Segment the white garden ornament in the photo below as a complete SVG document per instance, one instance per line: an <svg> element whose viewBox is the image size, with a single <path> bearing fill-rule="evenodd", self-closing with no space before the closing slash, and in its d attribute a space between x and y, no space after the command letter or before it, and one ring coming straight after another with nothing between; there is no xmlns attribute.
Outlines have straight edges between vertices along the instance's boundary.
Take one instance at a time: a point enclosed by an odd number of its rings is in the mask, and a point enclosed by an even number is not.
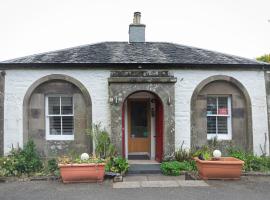
<svg viewBox="0 0 270 200"><path fill-rule="evenodd" d="M213 153L213 157L216 159L220 159L221 155L222 155L220 150L214 150Z"/></svg>
<svg viewBox="0 0 270 200"><path fill-rule="evenodd" d="M87 153L82 153L80 157L82 161L83 160L88 160L89 158L89 154Z"/></svg>

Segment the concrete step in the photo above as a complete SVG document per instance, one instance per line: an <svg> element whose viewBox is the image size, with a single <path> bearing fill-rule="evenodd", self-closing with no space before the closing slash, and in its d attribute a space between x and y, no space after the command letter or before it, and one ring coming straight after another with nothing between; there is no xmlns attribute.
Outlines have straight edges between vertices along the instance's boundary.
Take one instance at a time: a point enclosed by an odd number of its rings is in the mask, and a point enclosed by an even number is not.
<svg viewBox="0 0 270 200"><path fill-rule="evenodd" d="M160 168L160 164L159 163L157 164L130 164L130 168L129 169L128 174L161 174Z"/></svg>

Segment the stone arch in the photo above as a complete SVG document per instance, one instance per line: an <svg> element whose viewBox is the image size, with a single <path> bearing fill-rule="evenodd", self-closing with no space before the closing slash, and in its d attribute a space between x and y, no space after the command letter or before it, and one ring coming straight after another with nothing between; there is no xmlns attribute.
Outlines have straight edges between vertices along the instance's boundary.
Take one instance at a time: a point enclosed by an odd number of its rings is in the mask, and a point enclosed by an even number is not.
<svg viewBox="0 0 270 200"><path fill-rule="evenodd" d="M163 132L163 156L167 156L172 154L175 149L175 93L174 86L176 79L170 77L169 79L160 78L151 83L151 78L146 80L144 78L136 79L129 78L130 80L123 79L120 77L111 77L109 80L109 98L113 99L115 98L120 99L118 103L111 102L110 108L111 110L111 128L112 140L116 146L119 154L123 154L122 141L122 109L123 101L130 95L139 91L144 91L152 93L159 97L163 105L163 114L164 118L163 125L164 123Z"/></svg>
<svg viewBox="0 0 270 200"><path fill-rule="evenodd" d="M245 105L244 113L245 129L242 136L244 136L246 141L245 144L242 145L245 150L249 151L253 151L253 145L252 122L252 115L251 102L250 97L246 89L241 82L232 77L223 75L216 75L207 78L200 82L193 92L191 99L191 145L194 146L198 145L198 146L202 145L207 142L206 135L207 133L205 132L203 138L198 135L200 131L204 132L203 131L204 130L199 130L197 123L198 119L198 115L206 116L205 115L204 111L203 111L199 114L195 111L198 104L198 97L203 101L205 97L203 96L199 97L201 91L202 91L208 86L211 84L219 83L223 82L225 84L229 84L237 90L238 90L242 97L243 97ZM234 135L232 137L232 143L239 145L239 140L238 142L234 140ZM228 141L227 143L225 140L224 145L228 145ZM232 134L235 134L235 130L232 130ZM232 119L234 116L234 111L232 114Z"/></svg>
<svg viewBox="0 0 270 200"><path fill-rule="evenodd" d="M90 95L85 86L79 81L74 78L67 75L59 74L52 74L43 77L35 81L28 89L24 97L23 104L23 143L27 142L29 135L30 129L29 131L30 123L30 115L33 115L33 111L30 109L30 105L31 99L33 95L40 87L45 85L48 84L55 84L53 83L64 84L69 85L73 87L78 91L80 95L83 100L82 104L85 106L85 117L82 118L85 119L84 126L88 128L91 125L92 121L92 103ZM91 146L89 141L89 145L85 151L91 151ZM69 146L63 142L59 142L60 145L64 145ZM75 136L74 143L79 143L75 141L77 139L76 138ZM43 156L47 156L49 155L44 154L43 155ZM42 100L43 102L44 100L44 96ZM45 95L46 91L45 93L42 93ZM44 140L46 140L45 137ZM56 91L57 93L57 88Z"/></svg>

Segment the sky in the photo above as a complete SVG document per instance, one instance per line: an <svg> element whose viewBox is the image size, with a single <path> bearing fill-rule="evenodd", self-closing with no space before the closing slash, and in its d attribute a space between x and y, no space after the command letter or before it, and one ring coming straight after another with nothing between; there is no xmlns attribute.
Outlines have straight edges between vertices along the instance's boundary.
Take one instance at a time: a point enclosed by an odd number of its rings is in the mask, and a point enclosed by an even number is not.
<svg viewBox="0 0 270 200"><path fill-rule="evenodd" d="M255 58L259 56L270 52L270 0L150 0L0 0L0 61L28 55L88 44L107 41L128 41L128 25L133 21L133 13L137 11L142 12L142 17L141 22L146 24L146 41L151 42L170 42L197 47L250 58Z"/></svg>

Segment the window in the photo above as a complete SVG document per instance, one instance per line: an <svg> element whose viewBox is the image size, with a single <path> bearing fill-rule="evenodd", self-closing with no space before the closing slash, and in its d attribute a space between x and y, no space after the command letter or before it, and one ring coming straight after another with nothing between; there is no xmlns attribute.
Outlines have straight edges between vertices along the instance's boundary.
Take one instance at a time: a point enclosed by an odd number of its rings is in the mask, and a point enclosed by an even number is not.
<svg viewBox="0 0 270 200"><path fill-rule="evenodd" d="M73 98L72 96L52 95L46 97L46 139L49 140L73 140L74 138L74 119L73 102Z"/></svg>
<svg viewBox="0 0 270 200"><path fill-rule="evenodd" d="M216 136L219 139L231 140L231 97L229 96L208 96L207 99L207 138L210 139Z"/></svg>

